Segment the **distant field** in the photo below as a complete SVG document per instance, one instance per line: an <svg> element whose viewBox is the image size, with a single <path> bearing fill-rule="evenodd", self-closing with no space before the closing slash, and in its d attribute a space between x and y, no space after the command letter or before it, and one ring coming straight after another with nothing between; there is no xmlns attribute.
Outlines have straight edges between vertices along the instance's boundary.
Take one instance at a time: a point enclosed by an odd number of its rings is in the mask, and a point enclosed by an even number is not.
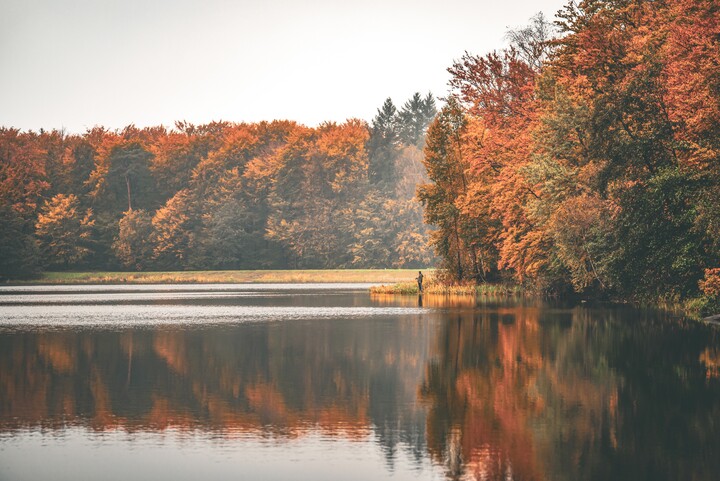
<svg viewBox="0 0 720 481"><path fill-rule="evenodd" d="M245 283L395 283L412 281L418 273L416 269L335 269L333 270L254 270L232 271L188 271L166 272L47 272L40 279L30 282L34 284L58 284L129 283ZM430 273L433 269L426 269L423 273Z"/></svg>

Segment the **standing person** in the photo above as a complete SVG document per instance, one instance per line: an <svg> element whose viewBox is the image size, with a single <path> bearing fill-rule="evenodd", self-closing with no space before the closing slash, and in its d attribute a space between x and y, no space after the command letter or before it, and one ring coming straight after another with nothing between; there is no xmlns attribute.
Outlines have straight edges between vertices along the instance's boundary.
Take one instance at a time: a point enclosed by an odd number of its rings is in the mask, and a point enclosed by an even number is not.
<svg viewBox="0 0 720 481"><path fill-rule="evenodd" d="M422 293L423 291L423 277L424 277L421 271L419 271L419 274L417 278L416 278L418 285L419 292Z"/></svg>

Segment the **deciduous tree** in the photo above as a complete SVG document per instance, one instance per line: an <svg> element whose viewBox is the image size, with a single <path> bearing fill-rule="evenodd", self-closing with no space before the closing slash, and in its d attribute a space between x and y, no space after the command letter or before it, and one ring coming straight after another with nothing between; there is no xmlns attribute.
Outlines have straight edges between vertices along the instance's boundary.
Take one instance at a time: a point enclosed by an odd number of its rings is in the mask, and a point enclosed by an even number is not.
<svg viewBox="0 0 720 481"><path fill-rule="evenodd" d="M45 265L65 268L78 266L92 253L92 227L94 223L91 209L84 212L80 210L78 198L73 194L58 194L48 201L43 207L36 223L36 234L39 240Z"/></svg>

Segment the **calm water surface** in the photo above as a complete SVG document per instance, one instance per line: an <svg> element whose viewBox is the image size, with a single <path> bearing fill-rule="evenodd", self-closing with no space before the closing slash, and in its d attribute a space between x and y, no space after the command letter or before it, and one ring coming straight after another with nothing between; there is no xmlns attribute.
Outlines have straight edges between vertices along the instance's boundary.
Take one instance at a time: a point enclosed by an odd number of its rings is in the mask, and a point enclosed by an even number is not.
<svg viewBox="0 0 720 481"><path fill-rule="evenodd" d="M566 307L530 301L436 297L370 296L365 285L178 285L166 286L0 287L0 480L84 479L431 480L720 480L720 330L656 312L614 308Z"/></svg>

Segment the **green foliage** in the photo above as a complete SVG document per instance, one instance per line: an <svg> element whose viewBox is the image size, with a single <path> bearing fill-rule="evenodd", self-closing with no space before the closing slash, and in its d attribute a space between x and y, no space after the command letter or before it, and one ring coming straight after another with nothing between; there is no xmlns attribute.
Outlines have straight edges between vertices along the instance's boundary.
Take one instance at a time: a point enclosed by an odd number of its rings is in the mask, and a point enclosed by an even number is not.
<svg viewBox="0 0 720 481"><path fill-rule="evenodd" d="M153 156L139 142L132 142L125 145L120 145L113 148L109 156L107 174L103 180L106 192L115 209L119 208L122 204L122 200L126 201L128 210L135 208L144 208L153 207L155 203L155 183L150 172L150 160Z"/></svg>
<svg viewBox="0 0 720 481"><path fill-rule="evenodd" d="M428 126L432 121L437 113L434 97L430 93L423 99L419 93L415 93L412 98L405 103L397 116L398 134L400 141L407 145L414 145L420 148L424 147L424 140L425 132Z"/></svg>
<svg viewBox="0 0 720 481"><path fill-rule="evenodd" d="M198 240L198 247L194 253L193 264L215 269L248 269L272 266L272 260L268 260L273 245L266 240L263 231L253 228L260 220L255 212L247 207L244 201L237 199L230 199L218 205L214 209L203 216L203 223Z"/></svg>
<svg viewBox="0 0 720 481"><path fill-rule="evenodd" d="M657 298L671 296L685 297L696 292L704 269L712 260L703 249L703 238L705 233L695 228L696 211L694 204L698 190L697 181L694 175L684 173L675 168L660 170L646 185L638 184L624 193L621 198L623 209L617 219L616 234L620 240L621 248L617 250L612 266L617 278L617 282L622 292L638 297Z"/></svg>
<svg viewBox="0 0 720 481"><path fill-rule="evenodd" d="M0 205L0 278L7 279L11 278L24 279L30 279L38 276L40 272L40 256L36 240L31 233L33 225L26 221L12 208L6 205Z"/></svg>
<svg viewBox="0 0 720 481"><path fill-rule="evenodd" d="M397 110L389 97L384 103L373 120L367 148L369 156L368 177L371 184L387 189L394 184L396 175L395 160L398 154L399 146Z"/></svg>
<svg viewBox="0 0 720 481"><path fill-rule="evenodd" d="M123 266L135 270L142 270L152 266L153 258L153 232L152 218L148 212L144 210L130 210L125 213L119 222L119 231L116 239L112 246L116 256Z"/></svg>

